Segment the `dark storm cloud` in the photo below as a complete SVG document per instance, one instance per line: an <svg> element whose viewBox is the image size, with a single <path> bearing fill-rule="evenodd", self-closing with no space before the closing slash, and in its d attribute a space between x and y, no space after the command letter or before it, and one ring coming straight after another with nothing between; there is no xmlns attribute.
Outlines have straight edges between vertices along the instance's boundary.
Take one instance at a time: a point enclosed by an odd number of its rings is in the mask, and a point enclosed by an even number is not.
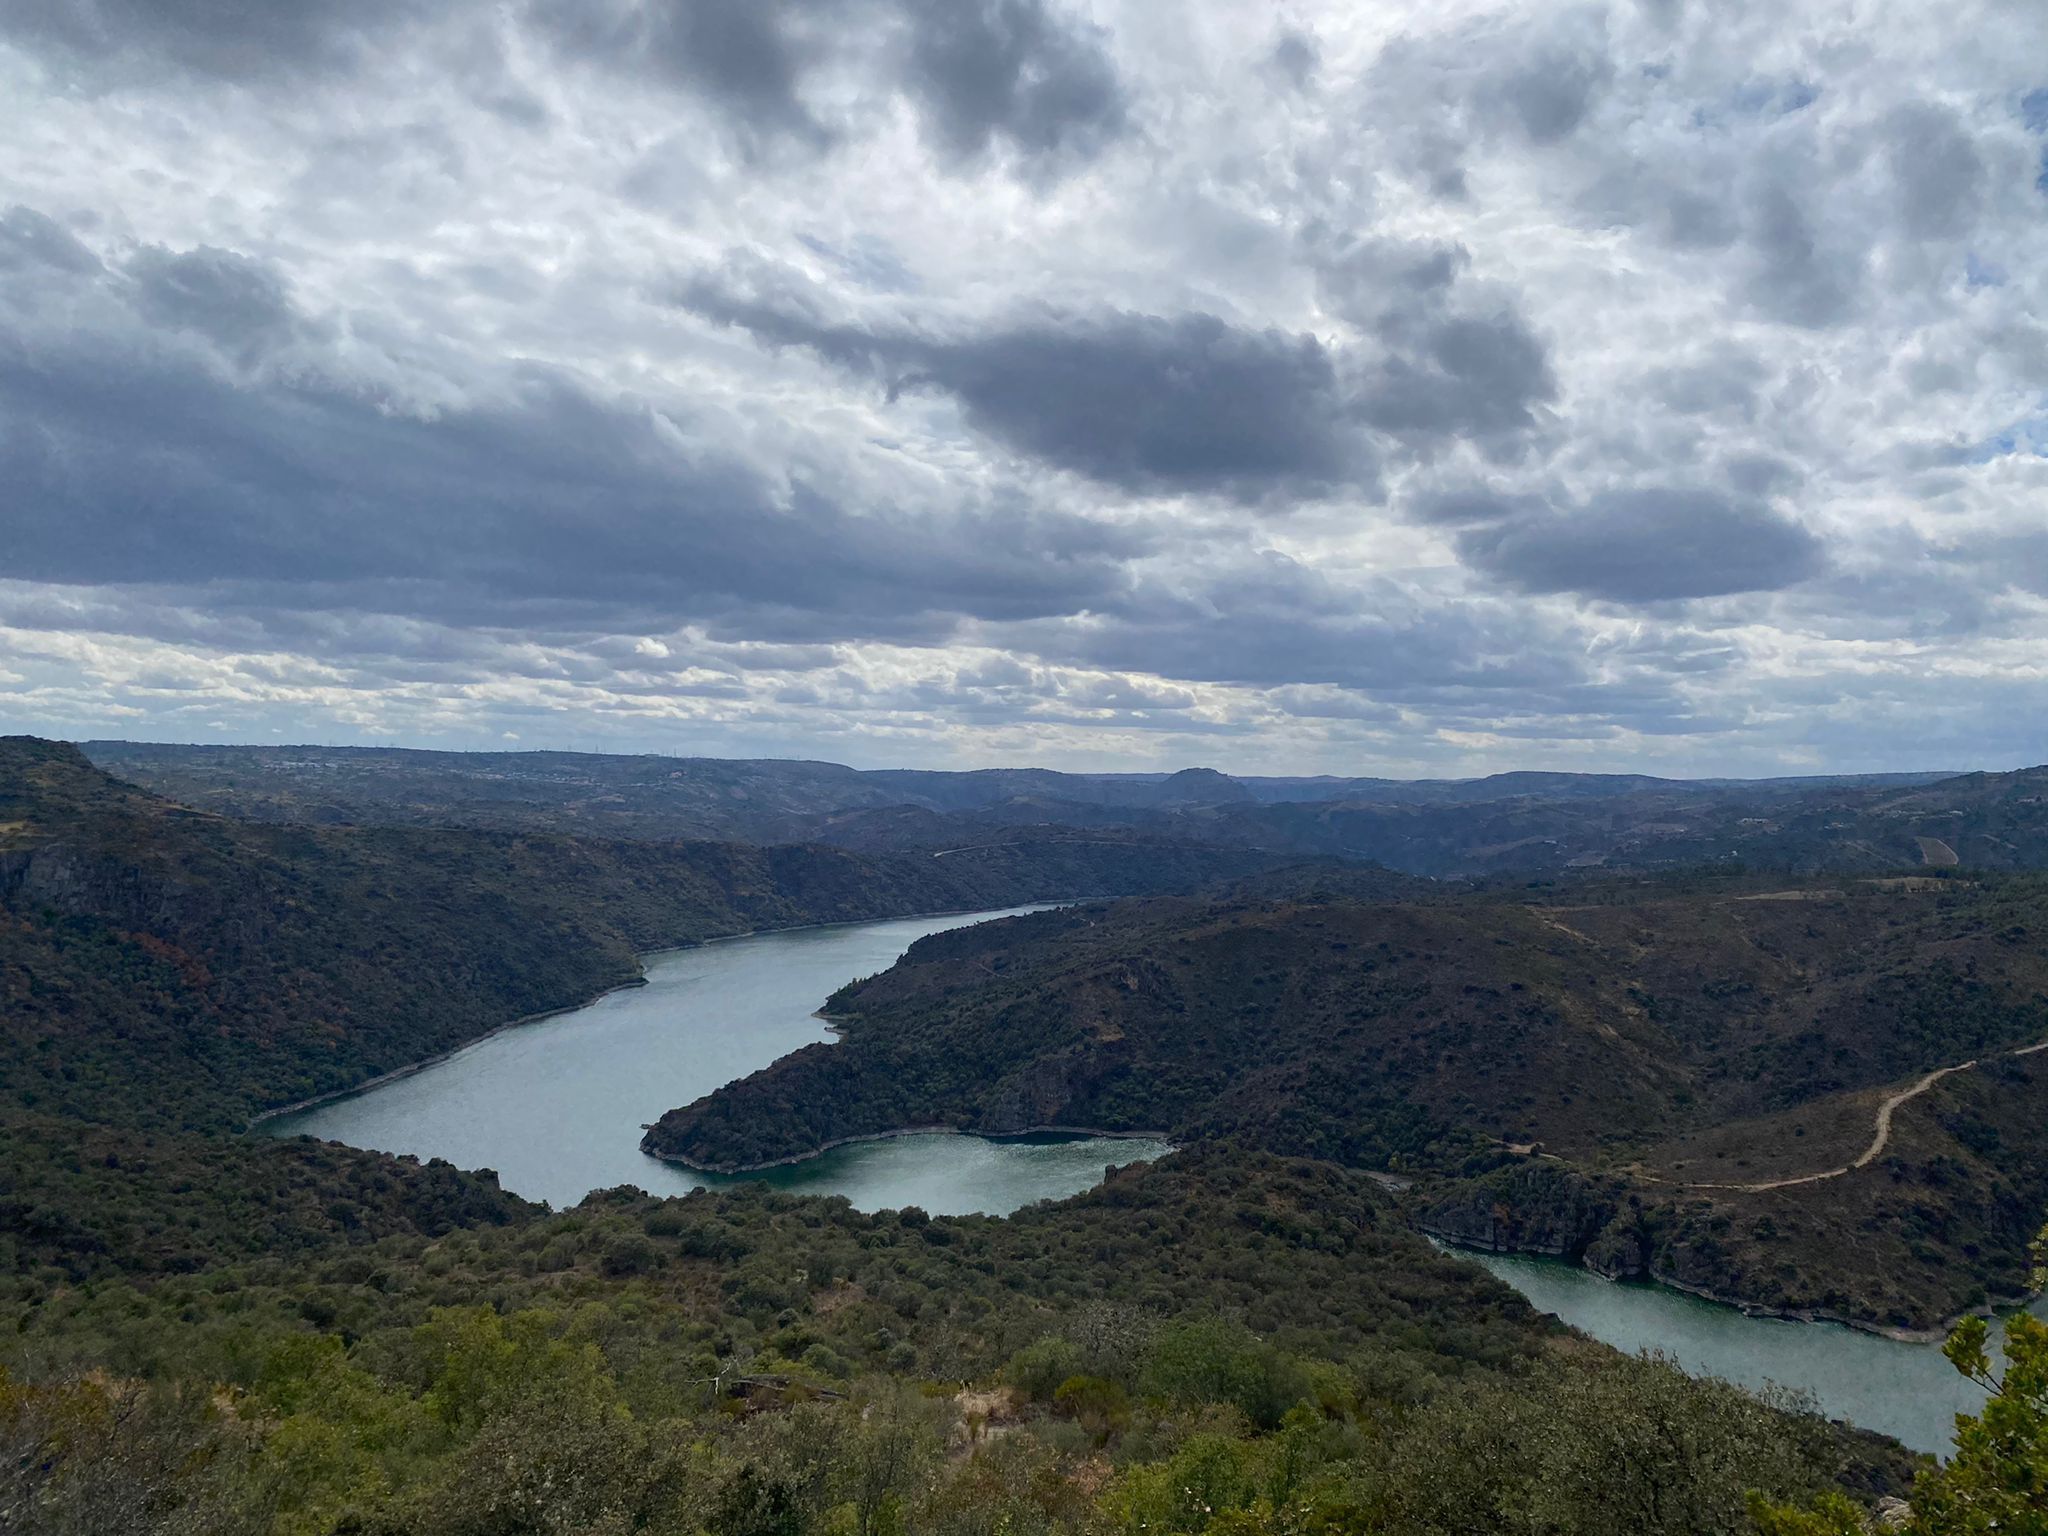
<svg viewBox="0 0 2048 1536"><path fill-rule="evenodd" d="M1369 462L1348 423L1342 388L1332 356L1314 338L1235 328L1210 315L1167 318L1117 313L1085 321L1054 317L957 342L926 345L903 386L940 388L958 399L972 425L1019 451L1128 490L1217 490L1249 500L1281 487L1304 491L1358 481L1369 475Z"/></svg>
<svg viewBox="0 0 2048 1536"><path fill-rule="evenodd" d="M1571 592L1626 603L1643 603L1783 589L1812 577L1823 568L1823 549L1817 537L1763 503L1699 489L1655 488L1600 493L1577 508L1532 513L1526 504L1495 503L1498 520L1477 522L1457 535L1457 548L1464 562L1509 586L1531 592Z"/></svg>
<svg viewBox="0 0 2048 1536"><path fill-rule="evenodd" d="M1318 294L1324 306L1360 328L1379 330L1420 306L1439 306L1470 265L1470 255L1462 246L1375 238L1340 239L1320 224L1305 231L1302 242L1316 273Z"/></svg>
<svg viewBox="0 0 2048 1536"><path fill-rule="evenodd" d="M1407 510L1416 521L1428 524L1456 527L1498 523L1510 519L1525 519L1546 515L1548 508L1542 498L1531 494L1508 494L1489 489L1459 489L1428 494L1411 501Z"/></svg>
<svg viewBox="0 0 2048 1536"><path fill-rule="evenodd" d="M1556 625L1498 602L1425 599L1385 579L1336 580L1315 567L1269 551L1241 556L1192 577L1136 581L1113 610L1093 615L1085 626L1035 621L992 630L997 641L1058 662L1107 670L1147 672L1174 679L1216 681L1264 688L1304 683L1367 691L1386 698L1519 695L1558 698L1589 680L1581 646L1560 644Z"/></svg>
<svg viewBox="0 0 2048 1536"><path fill-rule="evenodd" d="M1464 438L1503 446L1535 426L1535 408L1556 398L1556 387L1545 346L1512 311L1487 315L1449 315L1431 320L1414 338L1412 348L1390 352L1363 393L1361 405L1367 419L1386 432L1413 440Z"/></svg>
<svg viewBox="0 0 2048 1536"><path fill-rule="evenodd" d="M921 111L929 134L951 155L966 160L980 155L1000 139L1033 160L1090 152L1124 127L1125 95L1098 32L1055 15L1042 0L897 0L911 32L902 86Z"/></svg>
<svg viewBox="0 0 2048 1536"><path fill-rule="evenodd" d="M1314 36L1298 30L1289 29L1282 32L1274 46L1268 62L1275 71L1296 89L1305 89L1313 83L1321 62L1321 50Z"/></svg>
<svg viewBox="0 0 2048 1536"><path fill-rule="evenodd" d="M1367 345L1335 349L1312 335L1243 328L1212 315L1042 312L963 335L937 336L828 318L827 302L801 273L750 257L680 284L668 298L705 319L745 330L766 347L802 347L835 366L884 382L892 395L931 389L955 398L970 426L1014 451L1120 489L1147 494L1211 493L1250 503L1276 496L1378 487L1375 436L1428 456L1450 440L1470 441L1492 458L1512 457L1558 391L1545 344L1498 293L1464 294L1457 284L1467 258L1455 247L1360 242L1320 262L1325 300L1371 336Z"/></svg>
<svg viewBox="0 0 2048 1536"><path fill-rule="evenodd" d="M1327 229L1312 226L1301 239L1316 273L1321 303L1379 342L1379 356L1362 368L1358 386L1358 413L1380 431L1422 447L1449 438L1468 438L1498 454L1535 426L1537 409L1557 398L1547 348L1502 294L1471 290L1469 255L1462 246L1379 238L1337 239Z"/></svg>
<svg viewBox="0 0 2048 1536"><path fill-rule="evenodd" d="M350 0L346 5L324 0L10 0L0 7L0 34L60 60L93 63L175 64L206 75L241 81L282 72L326 70L358 60L368 38L385 26L423 12L416 0Z"/></svg>
<svg viewBox="0 0 2048 1536"><path fill-rule="evenodd" d="M746 614L783 638L942 634L962 616L1003 622L1111 602L1142 537L1022 503L940 513L850 508L799 479L775 476L688 441L683 426L640 401L599 397L562 373L529 366L472 403L417 415L315 369L231 380L177 334L188 325L236 340L272 318L240 260L206 252L150 255L135 297L153 327L0 327L0 482L7 484L8 576L75 585L131 583L209 592L209 602L371 608L458 622L553 615L590 624L694 618L737 623Z"/></svg>
<svg viewBox="0 0 2048 1536"><path fill-rule="evenodd" d="M1591 46L1580 50L1546 49L1525 62L1514 63L1492 86L1492 110L1508 118L1531 144L1550 145L1569 137L1585 122L1600 92L1611 79L1613 66L1604 48Z"/></svg>
<svg viewBox="0 0 2048 1536"><path fill-rule="evenodd" d="M749 134L784 136L821 148L833 137L801 99L802 76L809 65L826 52L832 41L828 9L812 0L591 0L587 3L547 0L533 12L542 29L567 54L645 70L659 79L702 95L732 113ZM865 16L869 7L854 4L849 14Z"/></svg>
<svg viewBox="0 0 2048 1536"><path fill-rule="evenodd" d="M563 55L640 71L724 108L745 138L825 148L841 130L808 102L814 77L829 69L850 70L870 99L897 92L913 106L926 138L945 159L967 165L998 149L1039 170L1093 154L1126 127L1126 93L1100 31L1040 0L631 0L542 0L531 14Z"/></svg>
<svg viewBox="0 0 2048 1536"><path fill-rule="evenodd" d="M831 363L884 379L892 392L933 389L954 397L971 426L1015 451L1126 490L1151 493L1214 492L1250 501L1280 490L1302 491L1370 481L1372 469L1336 359L1315 338L1241 329L1204 314L1167 318L1121 313L1087 316L1046 315L955 340L829 324L801 311L800 295L743 296L714 281L685 284L675 301L710 320L743 328L767 346L802 346Z"/></svg>
<svg viewBox="0 0 2048 1536"><path fill-rule="evenodd" d="M60 225L38 210L18 205L0 215L0 270L39 265L78 275L98 273L102 266L97 256Z"/></svg>
<svg viewBox="0 0 2048 1536"><path fill-rule="evenodd" d="M294 318L288 285L277 271L238 253L207 247L181 252L146 246L128 262L127 271L136 283L138 306L144 317L161 326L189 330L207 336L233 353L252 354L290 333Z"/></svg>
<svg viewBox="0 0 2048 1536"><path fill-rule="evenodd" d="M1844 320L1855 305L1865 276L1866 253L1851 231L1829 229L1814 222L1809 209L1812 193L1774 180L1757 187L1750 196L1746 231L1751 267L1745 291L1752 304L1769 316L1811 329L1830 326Z"/></svg>
<svg viewBox="0 0 2048 1536"><path fill-rule="evenodd" d="M1616 66L1607 33L1608 15L1605 6L1580 6L1518 17L1510 10L1479 18L1434 36L1403 36L1382 49L1362 84L1362 106L1385 132L1394 163L1420 178L1437 198L1458 203L1469 198L1468 171L1473 160L1503 147L1522 145L1542 152L1558 151L1581 134L1614 84Z"/></svg>

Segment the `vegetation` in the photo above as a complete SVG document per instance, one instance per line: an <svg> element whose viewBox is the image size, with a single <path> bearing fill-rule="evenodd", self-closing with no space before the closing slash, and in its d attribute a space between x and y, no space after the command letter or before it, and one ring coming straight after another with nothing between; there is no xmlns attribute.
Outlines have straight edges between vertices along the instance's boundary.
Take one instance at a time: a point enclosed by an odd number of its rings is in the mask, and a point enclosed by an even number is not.
<svg viewBox="0 0 2048 1536"><path fill-rule="evenodd" d="M2023 1285L2027 1242L2048 1206L2048 1152L2028 1130L2048 1114L2048 1054L2002 1055L2048 1039L2048 881L2037 878L1793 887L1732 877L1453 892L1397 901L1345 879L1264 875L1215 899L1173 897L1037 914L924 939L887 973L845 987L828 1004L845 1031L841 1045L810 1048L666 1116L647 1134L650 1151L727 1171L809 1153L839 1138L935 1124L994 1134L1046 1125L1164 1131L1183 1142L1230 1140L1418 1178L1416 1205L1426 1226L1464 1242L1563 1254L1615 1274L1648 1274L1766 1305L1920 1328ZM1882 1158L1837 1181L1742 1189L1847 1166L1871 1145L1879 1100L1930 1069L1983 1058L1981 1067L1898 1111Z"/></svg>
<svg viewBox="0 0 2048 1536"><path fill-rule="evenodd" d="M1944 1465L1924 1471L1913 1484L1911 1504L1899 1509L1887 1526L1908 1536L2036 1536L2048 1531L2048 1322L2017 1312L2004 1322L2004 1369L1996 1371L1987 1350L1988 1324L1980 1317L1967 1318L1954 1330L1944 1349L1959 1372L1986 1388L1990 1399L1979 1415L1958 1415L1954 1454ZM1773 1504L1766 1496L1752 1492L1752 1511L1762 1536L1863 1536L1869 1525L1856 1503L1839 1493L1826 1494L1805 1509ZM2035 1247L2037 1286L2048 1286L2048 1230Z"/></svg>
<svg viewBox="0 0 2048 1536"><path fill-rule="evenodd" d="M763 843L817 841L877 852L986 846L1005 842L1142 837L1376 862L1427 876L1525 875L1584 869L1681 869L1715 864L1759 869L1877 873L1954 861L1973 871L2048 867L2048 769L2005 774L1909 774L1744 781L1681 781L1630 775L1507 773L1470 781L1237 778L1198 768L1174 774L1079 775L1020 768L962 773L854 770L830 763L665 758L564 753L447 753L365 748L224 748L105 742L86 744L102 767L186 803L241 817L322 825L466 826L632 838L731 838Z"/></svg>
<svg viewBox="0 0 2048 1536"><path fill-rule="evenodd" d="M1850 1517L1908 1491L1919 1519L2029 1530L2043 1350L2023 1329L1980 1434L1943 1473L1784 1398L1762 1398L1573 1336L1481 1271L1427 1245L1373 1165L1484 1179L1537 1166L1487 1139L1534 1110L1476 1068L1443 1097L1424 1087L1504 1013L1518 1025L1499 1075L1602 1063L1565 1025L1618 997L1555 924L1641 951L1642 893L1579 914L1493 893L1415 891L1379 873L1327 868L1265 874L1230 897L1069 910L921 945L909 966L849 990L848 1062L866 1061L896 1019L974 1057L1002 1092L957 1103L1026 1120L1076 1105L1188 1127L1184 1151L1006 1219L880 1212L748 1186L661 1201L621 1188L555 1213L504 1194L489 1173L235 1133L255 1108L360 1077L631 976L635 950L742 926L1015 898L1087 876L1133 885L1234 871L1201 852L1022 844L977 860L860 858L838 851L591 841L535 831L259 826L188 812L95 774L64 748L9 741L0 762L0 1530L55 1536L110 1532L293 1536L502 1536L680 1532L696 1536L1281 1536L1731 1532ZM1870 935L1831 999L1890 998L1905 1046L2006 1041L2024 968L1996 947L2033 897L2016 886L1930 896L1938 921L1896 905L1812 918L1817 938L1737 912L1683 927L1702 995ZM1802 1115L1852 1087L1796 1091L1814 1060L1853 1083L1890 1070L1899 1047L1839 1030L1789 1047L1764 1002L1726 1009L1748 1078L1704 1068L1703 1020L1671 983L1672 1009L1617 1033L1632 1047L1679 1041L1671 1072L1641 1076L1683 1118L1681 1096ZM1989 1078L1945 1082L1929 1132L2008 1164L2029 1140ZM1347 1100L1299 1011L1387 1058L1384 1092ZM991 1014L1012 1041L946 1036L978 977L1018 993ZM1543 974L1482 997L1477 964L1513 947ZM1147 1020L1164 998L1185 1006L1178 1060ZM1964 1333L1955 1358L1980 1371L1982 1334ZM1143 1071L1098 1073L1120 1047ZM1321 989L1315 956L1349 981Z"/></svg>
<svg viewBox="0 0 2048 1536"><path fill-rule="evenodd" d="M1073 895L1194 883L1263 861L1186 847L1029 847L977 859L874 858L823 848L587 841L553 835L255 826L191 812L105 777L70 747L15 738L0 740L0 1002L10 1026L0 1045L0 1103L105 1124L212 1130L238 1128L260 1110L348 1087L467 1042L515 1017L575 1005L638 976L637 952L764 928L1005 905Z"/></svg>
<svg viewBox="0 0 2048 1536"><path fill-rule="evenodd" d="M22 1116L0 1121L0 1273L48 1286L130 1277L185 1276L228 1262L367 1244L391 1235L434 1239L458 1228L507 1225L538 1213L538 1208L501 1190L491 1172L463 1172L438 1159L426 1164L335 1145L108 1128L46 1117Z"/></svg>
<svg viewBox="0 0 2048 1536"><path fill-rule="evenodd" d="M757 1187L659 1202L622 1190L558 1216L299 1258L224 1265L201 1276L60 1291L16 1303L0 1426L8 1451L0 1520L20 1531L528 1532L547 1531L867 1532L1376 1530L1449 1534L1487 1525L1536 1530L1726 1531L1737 1528L1745 1488L1785 1501L1843 1488L1865 1497L1900 1487L1908 1462L1875 1438L1847 1436L1805 1412L1571 1341L1480 1272L1429 1252L1392 1219L1370 1182L1324 1165L1210 1155L1124 1171L1088 1197L1001 1220L854 1213L841 1201L785 1197Z"/></svg>

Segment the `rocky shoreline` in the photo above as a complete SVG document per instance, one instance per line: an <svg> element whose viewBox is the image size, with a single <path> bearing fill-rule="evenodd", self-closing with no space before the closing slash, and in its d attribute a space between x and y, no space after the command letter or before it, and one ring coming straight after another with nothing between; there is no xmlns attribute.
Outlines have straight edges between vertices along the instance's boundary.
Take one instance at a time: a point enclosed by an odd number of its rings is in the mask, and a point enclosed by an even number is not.
<svg viewBox="0 0 2048 1536"><path fill-rule="evenodd" d="M244 1134L253 1133L260 1125L284 1116L362 1094L418 1074L510 1030L578 1012L611 995L647 985L644 967L642 974L604 988L581 1001L515 1018L440 1052L380 1074L359 1083L259 1112L248 1121ZM671 952L665 949L648 955Z"/></svg>

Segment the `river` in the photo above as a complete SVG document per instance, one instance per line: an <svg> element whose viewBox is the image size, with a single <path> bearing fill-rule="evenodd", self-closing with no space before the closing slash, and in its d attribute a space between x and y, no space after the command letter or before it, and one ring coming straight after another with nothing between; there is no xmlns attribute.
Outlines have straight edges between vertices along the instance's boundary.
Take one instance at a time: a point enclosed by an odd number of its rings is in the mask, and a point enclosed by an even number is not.
<svg viewBox="0 0 2048 1536"><path fill-rule="evenodd" d="M570 1013L502 1031L408 1077L266 1122L263 1129L496 1169L506 1189L562 1207L594 1190L630 1183L660 1195L739 1181L698 1174L639 1152L640 1125L807 1044L832 1038L813 1010L844 981L885 969L919 936L1008 913L982 913L761 934L648 957L645 986L617 991ZM1958 1377L1936 1346L1901 1343L1837 1326L1758 1319L1657 1286L1615 1284L1555 1261L1470 1254L1544 1310L1621 1349L1661 1349L1688 1369L1757 1387L1772 1383L1810 1393L1823 1410L1936 1453L1948 1446L1954 1413L1979 1409L1984 1394ZM807 1162L749 1176L794 1191L844 1195L864 1211L917 1204L933 1214L1006 1213L1034 1200L1070 1196L1098 1183L1106 1164L1158 1157L1168 1149L1155 1139L1040 1138L993 1141L967 1136L915 1135L846 1146Z"/></svg>
<svg viewBox="0 0 2048 1536"><path fill-rule="evenodd" d="M1943 1455L1952 1443L1955 1413L1981 1411L1987 1394L1958 1375L1937 1344L1903 1342L1839 1325L1756 1317L1660 1285L1612 1282L1564 1261L1452 1250L1477 1261L1537 1305L1594 1337L1630 1352L1650 1350L1667 1354L1691 1374L1717 1376L1754 1389L1775 1385L1809 1393L1827 1415L1890 1434L1914 1449ZM2048 1316L2048 1302L2036 1302L2036 1315ZM2002 1355L1994 1349L1994 1363L2002 1369Z"/></svg>
<svg viewBox="0 0 2048 1536"><path fill-rule="evenodd" d="M646 957L644 986L620 989L574 1011L501 1031L415 1073L262 1123L273 1136L302 1134L388 1152L444 1158L462 1168L495 1168L505 1189L560 1207L572 1206L591 1191L631 1183L658 1195L735 1182L663 1162L640 1152L641 1126L805 1045L834 1038L813 1011L845 981L887 969L917 937L1011 913L1004 911L791 930L732 939ZM1156 1139L1030 1137L992 1141L963 1136L917 1135L841 1147L808 1162L748 1176L799 1192L844 1195L864 1211L918 1205L934 1214L1007 1213L1030 1201L1076 1194L1100 1181L1105 1165L1154 1158L1168 1149Z"/></svg>

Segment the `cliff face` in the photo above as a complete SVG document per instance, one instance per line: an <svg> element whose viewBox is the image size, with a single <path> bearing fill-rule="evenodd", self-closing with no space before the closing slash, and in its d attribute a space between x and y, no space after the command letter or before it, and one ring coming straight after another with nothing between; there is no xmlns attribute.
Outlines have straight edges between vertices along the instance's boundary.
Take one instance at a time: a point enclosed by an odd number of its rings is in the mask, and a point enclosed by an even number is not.
<svg viewBox="0 0 2048 1536"><path fill-rule="evenodd" d="M1151 1129L1127 1125L1098 1125L1103 1116L1099 1108L1105 1087L1132 1069L1131 1051L1119 1041L1090 1048L1078 1047L1031 1061L1024 1068L1003 1078L986 1096L971 1128L987 1134L1008 1134L1051 1125L1075 1125L1118 1130Z"/></svg>
<svg viewBox="0 0 2048 1536"><path fill-rule="evenodd" d="M1626 1246L1607 1237L1624 1203L1617 1184L1594 1180L1562 1164L1531 1160L1463 1184L1421 1206L1416 1223L1426 1232L1457 1244L1490 1252L1534 1254L1582 1262L1597 1243L1615 1260L1625 1259ZM1602 1273L1640 1274L1640 1267L1603 1268Z"/></svg>
<svg viewBox="0 0 2048 1536"><path fill-rule="evenodd" d="M228 917L230 893L212 883L178 876L158 859L145 854L122 857L82 842L58 841L38 847L0 852L0 901L22 913L101 921L122 929L154 934L166 938L217 931ZM246 929L261 923L262 905L247 886L235 891L236 921Z"/></svg>
<svg viewBox="0 0 2048 1536"><path fill-rule="evenodd" d="M1459 1246L1560 1258L1612 1279L1651 1280L1756 1311L1922 1334L1964 1311L2025 1296L2031 1243L2048 1203L2048 1154L2038 1130L2048 1119L2048 1052L2005 1060L1945 1080L1895 1116L1886 1155L1850 1175L1776 1188L1687 1188L1531 1158L1473 1179L1422 1181L1410 1198L1420 1228ZM1745 1128L1738 1139L1763 1143Z"/></svg>

